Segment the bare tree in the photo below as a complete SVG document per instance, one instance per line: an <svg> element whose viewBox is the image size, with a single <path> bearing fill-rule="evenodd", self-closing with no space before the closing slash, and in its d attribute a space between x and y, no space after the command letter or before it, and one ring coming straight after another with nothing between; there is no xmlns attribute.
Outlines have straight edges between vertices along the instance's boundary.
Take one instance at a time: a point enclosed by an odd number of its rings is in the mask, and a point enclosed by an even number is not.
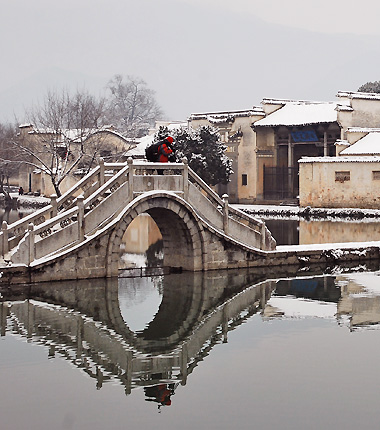
<svg viewBox="0 0 380 430"><path fill-rule="evenodd" d="M9 188L9 184L10 178L16 176L18 172L19 164L20 164L11 144L10 143L15 136L15 127L9 124L0 124L0 194L4 194L6 199L10 201Z"/></svg>
<svg viewBox="0 0 380 430"><path fill-rule="evenodd" d="M147 132L148 128L154 125L155 121L161 117L163 113L155 99L155 92L147 87L147 84L142 79L132 76L127 76L125 83L122 75L116 75L108 82L108 88L112 95L109 100L107 114L110 121L128 137L138 137Z"/></svg>
<svg viewBox="0 0 380 430"><path fill-rule="evenodd" d="M50 177L53 186L57 195L61 195L60 187L63 180L74 171L85 158L90 156L93 145L87 145L88 138L94 134L102 123L104 117L105 101L101 99L97 99L85 91L77 91L73 96L66 91L59 93L49 91L46 96L42 105L34 108L27 113L30 124L20 128L20 133L17 139L12 140L12 144L24 164L34 168L39 169Z"/></svg>

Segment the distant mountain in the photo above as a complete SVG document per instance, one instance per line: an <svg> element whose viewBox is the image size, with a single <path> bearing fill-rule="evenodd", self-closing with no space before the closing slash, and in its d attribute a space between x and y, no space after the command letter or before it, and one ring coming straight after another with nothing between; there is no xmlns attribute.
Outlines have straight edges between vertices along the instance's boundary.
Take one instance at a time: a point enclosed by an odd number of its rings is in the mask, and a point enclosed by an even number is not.
<svg viewBox="0 0 380 430"><path fill-rule="evenodd" d="M86 89L94 95L102 94L108 81L109 80L87 75L83 73L59 69L54 67L45 69L26 78L18 84L0 92L0 122L14 122L15 120L20 123L25 121L25 111L42 102L45 96L49 90L53 90L60 91L64 89L72 90L75 89Z"/></svg>
<svg viewBox="0 0 380 430"><path fill-rule="evenodd" d="M43 51L38 54L41 71L30 76L9 88L0 85L0 121L12 118L15 112L21 121L24 108L41 99L48 89L63 86L72 88L85 86L90 91L101 92L108 81L116 74L141 76L150 88L156 91L156 98L170 120L184 120L192 113L215 110L244 109L260 104L263 97L287 98L321 100L333 100L339 90L355 91L360 85L370 80L380 80L380 45L377 39L371 36L339 35L323 34L270 24L250 16L244 16L167 0L156 2L140 0L137 2L113 2L112 19L103 19L100 32L95 20L87 20L85 27L73 25L67 35L67 46L61 41L58 54L54 56L45 56ZM44 40L44 50L48 53L48 41ZM161 19L163 7L165 11L165 19Z"/></svg>

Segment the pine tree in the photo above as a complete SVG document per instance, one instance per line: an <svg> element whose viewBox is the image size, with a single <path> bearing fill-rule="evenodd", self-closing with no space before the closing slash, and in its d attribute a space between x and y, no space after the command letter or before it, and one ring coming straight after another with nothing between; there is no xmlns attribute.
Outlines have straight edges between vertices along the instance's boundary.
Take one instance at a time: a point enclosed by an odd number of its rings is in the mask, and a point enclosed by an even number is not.
<svg viewBox="0 0 380 430"><path fill-rule="evenodd" d="M176 161L181 161L183 157L187 158L190 167L209 185L215 185L221 183L225 184L229 182L229 178L232 173L232 161L226 156L225 152L227 147L220 141L220 136L219 132L216 128L209 126L201 126L197 129L187 128L180 128L174 131L172 135L175 141L174 145ZM167 128L160 128L156 136L158 140L166 137L170 134Z"/></svg>
<svg viewBox="0 0 380 430"><path fill-rule="evenodd" d="M368 82L359 87L358 90L359 92L376 93L380 93L380 81L376 81L372 82Z"/></svg>

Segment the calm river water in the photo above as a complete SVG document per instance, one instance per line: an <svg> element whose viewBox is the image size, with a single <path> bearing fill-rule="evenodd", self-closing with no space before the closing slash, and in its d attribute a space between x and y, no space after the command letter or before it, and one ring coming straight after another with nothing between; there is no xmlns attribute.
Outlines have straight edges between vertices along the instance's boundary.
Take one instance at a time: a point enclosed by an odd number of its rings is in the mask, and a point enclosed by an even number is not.
<svg viewBox="0 0 380 430"><path fill-rule="evenodd" d="M309 272L297 277L276 275L271 279L257 272L237 271L157 276L151 277L36 284L28 287L3 289L0 298L0 377L1 394L0 410L1 430L46 429L223 429L375 429L380 421L379 373L380 339L380 272L376 266L369 271L337 270L328 275Z"/></svg>
<svg viewBox="0 0 380 430"><path fill-rule="evenodd" d="M254 429L375 429L380 421L379 385L380 327L380 271L378 266L349 268L314 269L303 273L261 273L257 270L165 275L129 278L131 272L140 273L139 267L159 264L161 259L160 234L148 218L142 218L128 228L121 256L120 277L116 279L36 284L20 287L0 288L0 428L5 430L98 429ZM276 219L266 221L279 245L286 244L380 240L379 224L367 222L308 222ZM14 213L0 213L0 218L11 222L21 215Z"/></svg>

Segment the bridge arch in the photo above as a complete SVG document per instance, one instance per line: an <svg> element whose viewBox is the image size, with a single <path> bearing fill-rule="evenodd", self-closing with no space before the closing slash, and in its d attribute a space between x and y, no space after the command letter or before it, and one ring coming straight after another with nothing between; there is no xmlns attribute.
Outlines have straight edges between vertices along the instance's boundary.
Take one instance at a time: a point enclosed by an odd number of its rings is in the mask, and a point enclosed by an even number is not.
<svg viewBox="0 0 380 430"><path fill-rule="evenodd" d="M113 227L113 230L109 237L107 249L107 276L112 276L117 275L119 266L120 250L121 241L124 234L131 222L139 215L145 213L149 214L153 219L160 230L163 239L164 253L164 265L175 268L192 271L198 271L203 269L204 247L204 229L198 217L189 204L178 196L172 193L159 192L159 193L144 195L134 201L133 205L127 207L122 213L119 218L119 222Z"/></svg>

